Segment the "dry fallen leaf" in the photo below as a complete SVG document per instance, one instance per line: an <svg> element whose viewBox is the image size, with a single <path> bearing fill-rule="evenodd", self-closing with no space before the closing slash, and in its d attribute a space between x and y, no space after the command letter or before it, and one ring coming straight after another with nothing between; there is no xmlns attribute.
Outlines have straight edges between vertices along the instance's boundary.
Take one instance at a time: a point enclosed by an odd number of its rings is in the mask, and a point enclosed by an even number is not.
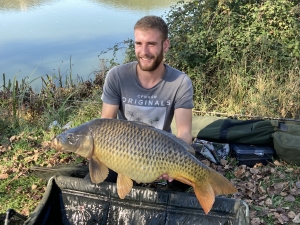
<svg viewBox="0 0 300 225"><path fill-rule="evenodd" d="M298 189L300 189L300 181L297 181L296 184L295 184Z"/></svg>
<svg viewBox="0 0 300 225"><path fill-rule="evenodd" d="M295 201L295 197L291 195L290 195L286 197L285 196L284 200L290 202L294 202Z"/></svg>
<svg viewBox="0 0 300 225"><path fill-rule="evenodd" d="M258 174L260 170L256 168L250 168L250 172L253 174Z"/></svg>
<svg viewBox="0 0 300 225"><path fill-rule="evenodd" d="M280 194L281 191L282 193L282 191L286 185L286 183L284 182L279 182L281 183L276 183L275 182L274 187L276 194Z"/></svg>
<svg viewBox="0 0 300 225"><path fill-rule="evenodd" d="M269 198L267 198L264 203L266 204L264 205L271 206L272 206L272 200Z"/></svg>
<svg viewBox="0 0 300 225"><path fill-rule="evenodd" d="M289 218L294 219L296 215L294 211L291 211L287 214Z"/></svg>
<svg viewBox="0 0 300 225"><path fill-rule="evenodd" d="M3 179L7 179L9 175L6 173L2 174L0 174L0 180Z"/></svg>
<svg viewBox="0 0 300 225"><path fill-rule="evenodd" d="M261 223L261 222L260 218L253 218L251 221L251 225L260 225Z"/></svg>
<svg viewBox="0 0 300 225"><path fill-rule="evenodd" d="M222 159L221 158L220 163L222 166L226 166L228 163L228 161L224 159Z"/></svg>
<svg viewBox="0 0 300 225"><path fill-rule="evenodd" d="M265 194L266 192L265 188L261 186L260 187L259 185L258 190L260 194Z"/></svg>
<svg viewBox="0 0 300 225"><path fill-rule="evenodd" d="M237 178L241 178L245 175L246 167L246 166L242 165L243 166L239 166L235 172L234 170L234 174Z"/></svg>
<svg viewBox="0 0 300 225"><path fill-rule="evenodd" d="M293 220L294 223L299 224L300 222L300 213L296 215Z"/></svg>
<svg viewBox="0 0 300 225"><path fill-rule="evenodd" d="M30 212L28 208L24 208L21 212L21 214L26 215L24 216L28 216Z"/></svg>
<svg viewBox="0 0 300 225"><path fill-rule="evenodd" d="M282 166L284 165L277 160L276 159L273 163L274 163L274 165L278 166Z"/></svg>

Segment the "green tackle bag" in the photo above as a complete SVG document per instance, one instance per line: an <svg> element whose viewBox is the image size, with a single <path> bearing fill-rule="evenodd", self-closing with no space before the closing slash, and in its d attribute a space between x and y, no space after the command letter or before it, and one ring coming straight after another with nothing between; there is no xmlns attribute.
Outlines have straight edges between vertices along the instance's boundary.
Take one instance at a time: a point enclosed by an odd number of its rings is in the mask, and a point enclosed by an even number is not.
<svg viewBox="0 0 300 225"><path fill-rule="evenodd" d="M273 138L274 148L279 158L283 159L284 160L289 163L293 164L300 165L300 125L294 124L285 124L285 129L273 133Z"/></svg>
<svg viewBox="0 0 300 225"><path fill-rule="evenodd" d="M276 120L243 120L231 119L222 117L208 116L199 116L193 118L193 124L197 124L198 130L197 138L214 142L227 143L232 143L264 145L272 145L272 134L276 131L280 129L279 127L280 123Z"/></svg>

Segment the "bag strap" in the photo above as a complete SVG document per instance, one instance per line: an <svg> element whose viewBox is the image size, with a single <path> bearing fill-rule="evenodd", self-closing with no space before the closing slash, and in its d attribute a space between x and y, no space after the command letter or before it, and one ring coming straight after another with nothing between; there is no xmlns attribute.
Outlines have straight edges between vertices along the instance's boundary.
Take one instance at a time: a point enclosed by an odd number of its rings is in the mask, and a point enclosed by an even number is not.
<svg viewBox="0 0 300 225"><path fill-rule="evenodd" d="M263 121L264 120L254 120L238 121L232 122L232 120L227 119L226 118L220 128L220 133L219 138L221 142L226 143L228 142L227 137L229 127L230 128L234 126L244 125L247 124Z"/></svg>

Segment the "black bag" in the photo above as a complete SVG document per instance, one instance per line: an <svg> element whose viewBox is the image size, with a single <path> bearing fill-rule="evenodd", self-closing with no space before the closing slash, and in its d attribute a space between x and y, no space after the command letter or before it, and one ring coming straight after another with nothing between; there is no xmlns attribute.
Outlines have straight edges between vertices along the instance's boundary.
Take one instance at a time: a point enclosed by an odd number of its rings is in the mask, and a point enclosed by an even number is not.
<svg viewBox="0 0 300 225"><path fill-rule="evenodd" d="M23 225L47 225L51 224L60 225L83 224L105 224L109 225L120 224L144 224L153 225L161 224L165 225L180 224L197 224L205 225L216 224L249 225L249 209L247 204L240 200L222 197L217 196L209 216L204 213L194 194L188 193L168 191L157 189L137 187L134 186L125 199L120 199L117 193L117 188L115 183L104 182L97 184L85 179L62 176L55 176L49 180L46 191L41 201L34 211L29 216Z"/></svg>
<svg viewBox="0 0 300 225"><path fill-rule="evenodd" d="M250 167L252 167L256 165L257 164L261 164L265 165L269 163L267 162L272 162L274 153L275 153L273 148L267 145L259 145L239 144L230 144L230 147L232 151L232 156L237 158L238 164L239 165L246 165Z"/></svg>

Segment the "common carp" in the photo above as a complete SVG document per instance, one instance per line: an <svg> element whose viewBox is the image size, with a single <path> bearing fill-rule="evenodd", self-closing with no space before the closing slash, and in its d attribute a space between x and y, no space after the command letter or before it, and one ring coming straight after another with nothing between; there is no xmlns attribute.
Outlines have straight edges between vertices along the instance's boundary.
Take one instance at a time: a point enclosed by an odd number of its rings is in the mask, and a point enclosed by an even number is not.
<svg viewBox="0 0 300 225"><path fill-rule="evenodd" d="M52 141L52 145L56 150L74 152L84 157L90 158L89 165L90 176L93 183L98 183L103 182L108 175L108 167L118 173L117 184L117 191L120 198L123 199L131 191L134 179L138 183L150 183L165 174L172 178L189 185L193 187L196 196L206 215L210 211L215 200L215 195L222 195L233 194L237 191L230 181L214 170L204 165L190 153L192 147L188 144L174 135L165 131L157 129L144 123L115 119L95 119L57 135Z"/></svg>

